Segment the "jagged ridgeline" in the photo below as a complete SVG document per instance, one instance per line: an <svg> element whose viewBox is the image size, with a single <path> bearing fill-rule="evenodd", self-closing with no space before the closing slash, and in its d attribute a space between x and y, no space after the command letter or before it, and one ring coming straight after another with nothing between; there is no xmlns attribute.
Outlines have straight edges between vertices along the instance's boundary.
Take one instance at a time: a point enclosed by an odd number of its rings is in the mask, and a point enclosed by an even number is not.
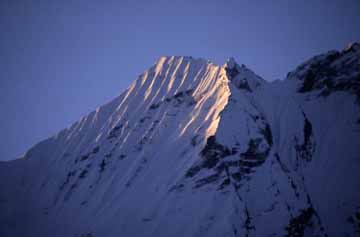
<svg viewBox="0 0 360 237"><path fill-rule="evenodd" d="M238 65L232 57L222 67L206 60L189 57L162 57L150 68L139 76L121 95L52 137L41 142L29 150L21 159L0 163L0 236L200 236L359 236L360 229L360 47L356 42L340 52L332 51L312 58L288 74L287 79L271 82L264 80L244 65Z"/></svg>

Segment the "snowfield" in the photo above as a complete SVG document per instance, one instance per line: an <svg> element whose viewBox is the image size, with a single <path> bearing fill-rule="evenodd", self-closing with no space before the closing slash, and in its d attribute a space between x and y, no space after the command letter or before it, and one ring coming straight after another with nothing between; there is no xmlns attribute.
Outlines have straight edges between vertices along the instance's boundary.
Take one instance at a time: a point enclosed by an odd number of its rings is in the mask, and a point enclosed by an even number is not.
<svg viewBox="0 0 360 237"><path fill-rule="evenodd" d="M222 67L206 60L189 57L161 57L153 66L143 73L118 97L87 115L74 124L31 148L21 159L0 163L0 236L76 236L80 237L115 236L304 236L359 236L360 229L360 45L356 43L340 52L332 51L315 57L302 64L281 81L267 82L244 65L238 65L232 57Z"/></svg>

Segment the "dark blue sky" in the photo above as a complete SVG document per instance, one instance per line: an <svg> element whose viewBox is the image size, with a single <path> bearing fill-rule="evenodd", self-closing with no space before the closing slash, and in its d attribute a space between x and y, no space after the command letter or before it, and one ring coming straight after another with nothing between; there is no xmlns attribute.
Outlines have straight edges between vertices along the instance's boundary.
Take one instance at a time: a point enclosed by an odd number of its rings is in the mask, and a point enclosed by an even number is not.
<svg viewBox="0 0 360 237"><path fill-rule="evenodd" d="M97 107L118 95L143 71L154 63L160 55L189 55L209 59L222 65L229 56L234 56L239 63L243 63L268 80L285 77L286 73L304 60L316 54L332 49L341 49L349 43L360 39L360 0L318 1L250 1L195 1L148 1L103 1L1 0L0 5L0 100L1 124L0 160L12 159L26 151L30 146L66 127Z"/></svg>

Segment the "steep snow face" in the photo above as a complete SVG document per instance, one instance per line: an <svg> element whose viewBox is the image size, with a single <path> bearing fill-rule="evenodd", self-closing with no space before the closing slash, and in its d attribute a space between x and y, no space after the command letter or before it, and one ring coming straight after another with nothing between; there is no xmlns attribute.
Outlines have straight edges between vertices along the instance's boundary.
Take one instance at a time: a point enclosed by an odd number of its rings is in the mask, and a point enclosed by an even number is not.
<svg viewBox="0 0 360 237"><path fill-rule="evenodd" d="M44 141L29 150L23 159L0 164L0 236L285 236L355 236L359 233L360 209L359 142L359 46L354 44L342 52L333 52L315 57L288 74L288 80L269 83L243 65L238 65L232 57L221 67L205 60L188 57L162 57L153 66L138 77L124 93L55 136Z"/></svg>
<svg viewBox="0 0 360 237"><path fill-rule="evenodd" d="M2 225L1 231L10 234L16 222L26 234L30 229L34 236L50 235L56 233L60 236L86 232L93 223L94 214L101 216L96 225L108 227L103 221L109 221L121 212L124 225L129 222L126 226L129 234L136 232L143 223L142 219L160 202L177 178L184 176L186 168L197 160L197 153L208 137L215 133L219 120L219 114L227 103L229 95L228 81L223 68L201 59L194 59L190 57L162 57L148 70L139 76L122 95L83 118L78 122L51 138L35 146L16 164L8 164L25 169L21 173L22 178L13 185L23 185L17 196L10 193L1 193L1 198L7 201L1 204L13 208L18 207L19 214L5 213L1 215ZM7 185L11 171L4 168L3 185ZM75 209L78 215L79 222L74 223L72 217ZM140 211L127 219L134 211L135 205ZM149 197L148 203L143 201L144 197ZM119 228L119 232L126 231ZM27 201L21 200L24 196Z"/></svg>
<svg viewBox="0 0 360 237"><path fill-rule="evenodd" d="M303 114L303 133L292 137L295 144L294 164L303 180L308 193L323 224L329 235L340 236L344 235L355 236L359 234L359 218L360 179L357 171L360 165L359 154L360 141L359 137L360 81L360 47L356 42L341 52L333 51L313 58L299 67L293 72L289 74L288 82L294 84L297 92L293 95L293 102ZM284 153L283 157L288 157L288 153ZM288 125L287 130L293 125Z"/></svg>

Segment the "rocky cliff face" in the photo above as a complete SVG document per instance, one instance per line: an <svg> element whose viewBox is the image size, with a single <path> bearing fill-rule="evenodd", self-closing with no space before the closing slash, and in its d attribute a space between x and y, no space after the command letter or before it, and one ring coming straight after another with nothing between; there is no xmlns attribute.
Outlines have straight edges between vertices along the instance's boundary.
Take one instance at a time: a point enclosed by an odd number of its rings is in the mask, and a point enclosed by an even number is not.
<svg viewBox="0 0 360 237"><path fill-rule="evenodd" d="M283 81L267 82L243 65L238 65L232 58L222 67L202 59L188 57L162 57L117 98L57 134L30 149L22 159L10 162L0 163L0 236L357 236L360 230L360 156L360 107L359 103L360 67L360 48L357 43L340 52L333 51L313 58L301 65Z"/></svg>

